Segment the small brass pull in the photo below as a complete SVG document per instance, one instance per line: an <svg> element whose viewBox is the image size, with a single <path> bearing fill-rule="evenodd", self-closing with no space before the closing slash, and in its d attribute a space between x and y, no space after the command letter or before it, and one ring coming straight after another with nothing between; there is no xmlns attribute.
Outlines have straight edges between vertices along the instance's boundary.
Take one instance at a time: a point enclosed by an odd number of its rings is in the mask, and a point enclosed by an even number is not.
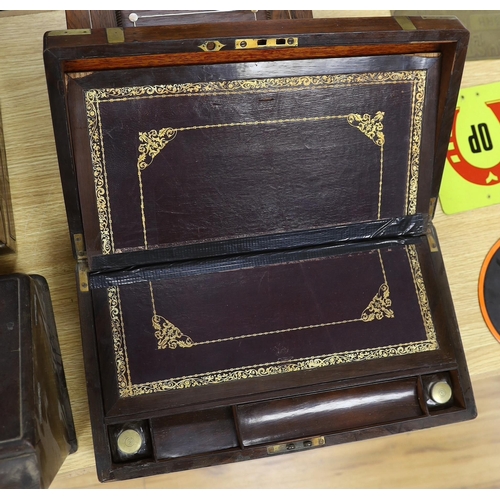
<svg viewBox="0 0 500 500"><path fill-rule="evenodd" d="M322 436L313 438L310 439L290 442L269 446L267 448L267 453L270 455L285 453L289 452L298 451L306 449L325 445L325 438Z"/></svg>

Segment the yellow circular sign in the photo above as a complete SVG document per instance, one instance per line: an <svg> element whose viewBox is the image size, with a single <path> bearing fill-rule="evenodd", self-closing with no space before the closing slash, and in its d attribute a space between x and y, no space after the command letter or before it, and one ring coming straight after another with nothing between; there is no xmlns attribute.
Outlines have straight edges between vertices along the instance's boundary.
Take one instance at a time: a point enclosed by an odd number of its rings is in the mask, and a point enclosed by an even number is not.
<svg viewBox="0 0 500 500"><path fill-rule="evenodd" d="M482 186L492 186L500 183L500 145L499 141L500 133L500 100L498 94L493 94L488 86L465 89L461 91L457 105L447 156L448 162L459 175L468 182ZM495 87L497 93L499 88Z"/></svg>

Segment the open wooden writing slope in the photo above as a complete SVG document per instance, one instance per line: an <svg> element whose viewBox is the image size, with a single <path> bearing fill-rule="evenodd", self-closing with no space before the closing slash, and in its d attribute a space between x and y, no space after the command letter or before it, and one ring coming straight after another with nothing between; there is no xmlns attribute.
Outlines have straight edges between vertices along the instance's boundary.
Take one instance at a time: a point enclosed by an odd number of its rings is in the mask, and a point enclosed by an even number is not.
<svg viewBox="0 0 500 500"><path fill-rule="evenodd" d="M475 416L475 406L440 250L432 224L469 35L456 19L382 18L376 19L311 20L125 29L121 28L51 32L45 35L45 63L62 181L77 267L83 343L97 468L100 480L121 479L255 458L470 419Z"/></svg>

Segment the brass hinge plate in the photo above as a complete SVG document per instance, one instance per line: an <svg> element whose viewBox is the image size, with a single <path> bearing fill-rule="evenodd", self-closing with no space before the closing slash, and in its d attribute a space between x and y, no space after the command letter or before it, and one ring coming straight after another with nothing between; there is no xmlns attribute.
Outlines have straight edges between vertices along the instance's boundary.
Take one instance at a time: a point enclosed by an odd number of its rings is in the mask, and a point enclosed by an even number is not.
<svg viewBox="0 0 500 500"><path fill-rule="evenodd" d="M432 197L430 200L429 210L429 214L432 216L434 215L436 208L437 199L436 197Z"/></svg>
<svg viewBox="0 0 500 500"><path fill-rule="evenodd" d="M325 438L321 436L317 437L303 440L288 442L270 446L267 447L267 451L268 455L273 455L292 452L299 451L311 448L325 445Z"/></svg>
<svg viewBox="0 0 500 500"><path fill-rule="evenodd" d="M86 261L85 262L81 261L83 262L78 262L77 266L78 268L78 272L79 288L81 292L87 292L89 291L89 287L88 272L89 272L88 265Z"/></svg>
<svg viewBox="0 0 500 500"><path fill-rule="evenodd" d="M269 38L247 39L239 39L235 40L235 49L254 49L277 48L283 48L298 47L298 37L287 37L285 38Z"/></svg>
<svg viewBox="0 0 500 500"><path fill-rule="evenodd" d="M412 31L417 30L416 26L415 26L408 16L394 16L394 18L399 25L400 25L403 30L408 31Z"/></svg>
<svg viewBox="0 0 500 500"><path fill-rule="evenodd" d="M82 234L78 233L74 235L74 243L77 259L78 280L79 284L79 288L81 292L89 292L89 283L88 274L89 272L87 256L85 249L84 239Z"/></svg>
<svg viewBox="0 0 500 500"><path fill-rule="evenodd" d="M436 240L431 230L429 228L427 231L427 237L429 244L429 245L431 252L438 252L439 250L439 248Z"/></svg>
<svg viewBox="0 0 500 500"><path fill-rule="evenodd" d="M119 43L123 43L125 40L123 28L106 28L106 34L108 43L112 44Z"/></svg>
<svg viewBox="0 0 500 500"><path fill-rule="evenodd" d="M85 35L90 35L91 33L91 29L68 29L66 30L54 30L47 33L47 36L66 36Z"/></svg>

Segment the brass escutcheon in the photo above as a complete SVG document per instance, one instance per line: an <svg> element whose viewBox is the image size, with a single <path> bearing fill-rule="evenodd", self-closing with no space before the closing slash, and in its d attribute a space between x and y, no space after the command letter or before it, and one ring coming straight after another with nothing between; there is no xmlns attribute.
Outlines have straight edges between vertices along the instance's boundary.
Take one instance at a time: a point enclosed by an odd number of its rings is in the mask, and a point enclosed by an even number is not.
<svg viewBox="0 0 500 500"><path fill-rule="evenodd" d="M220 51L225 45L216 40L211 40L205 42L199 46L203 51L210 52Z"/></svg>

